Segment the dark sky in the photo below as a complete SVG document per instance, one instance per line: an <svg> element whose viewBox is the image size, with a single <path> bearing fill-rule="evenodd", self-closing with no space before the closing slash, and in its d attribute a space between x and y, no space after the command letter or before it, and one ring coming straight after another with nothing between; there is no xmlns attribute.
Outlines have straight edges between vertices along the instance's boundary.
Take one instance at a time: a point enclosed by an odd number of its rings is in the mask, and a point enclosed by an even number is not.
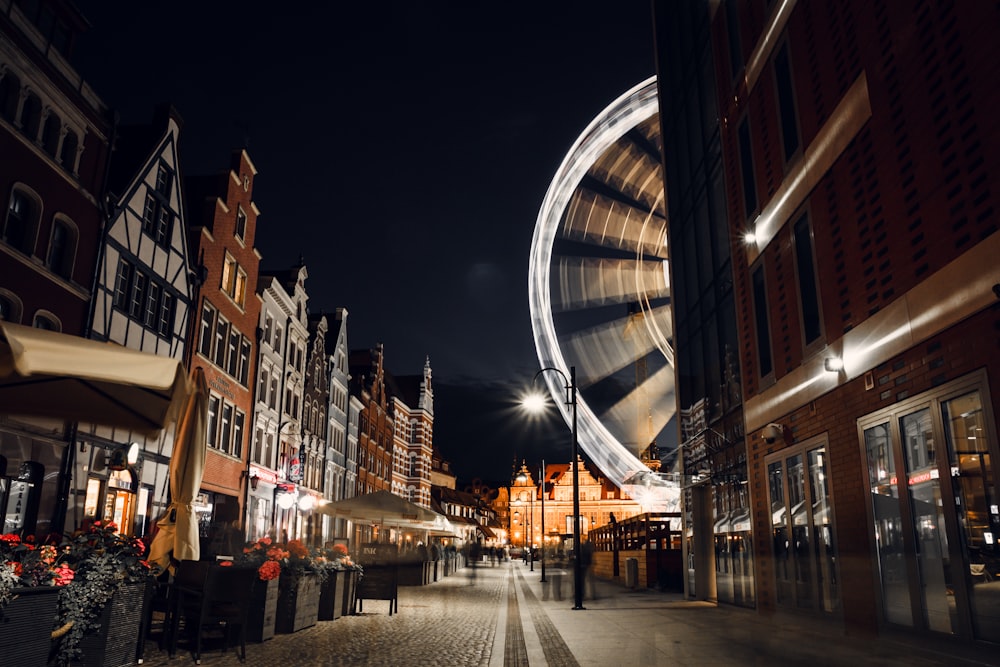
<svg viewBox="0 0 1000 667"><path fill-rule="evenodd" d="M259 171L253 196L260 210L257 241L264 268L288 268L303 255L309 272L310 311L349 309L349 346L361 348L384 342L388 370L397 375L417 374L429 355L435 382L435 443L453 463L461 479L506 480L513 459L568 461L569 433L561 423L530 424L513 406L516 392L530 382L537 368L527 302L528 255L538 209L560 161L587 124L619 95L654 73L650 0L598 1L289 3L217 2L120 2L78 1L93 26L77 47L76 67L125 123L149 122L154 104L170 101L185 119L179 145L184 175L211 173L228 167L229 149L245 146Z"/></svg>

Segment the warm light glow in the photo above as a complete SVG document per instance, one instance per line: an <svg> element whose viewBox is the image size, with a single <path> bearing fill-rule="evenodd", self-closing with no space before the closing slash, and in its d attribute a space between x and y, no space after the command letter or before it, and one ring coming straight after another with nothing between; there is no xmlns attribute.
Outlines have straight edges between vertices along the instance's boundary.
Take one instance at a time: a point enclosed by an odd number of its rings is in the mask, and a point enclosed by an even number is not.
<svg viewBox="0 0 1000 667"><path fill-rule="evenodd" d="M304 495L299 499L298 503L300 510L304 511L308 511L312 509L315 505L315 500L313 496L309 495Z"/></svg>
<svg viewBox="0 0 1000 667"><path fill-rule="evenodd" d="M827 371L836 372L840 372L844 367L844 363L842 358L836 357L825 358L824 366Z"/></svg>
<svg viewBox="0 0 1000 667"><path fill-rule="evenodd" d="M524 395L522 399L521 405L527 412L534 414L539 414L543 412L547 409L549 403L547 397L541 393L535 392Z"/></svg>
<svg viewBox="0 0 1000 667"><path fill-rule="evenodd" d="M279 493L276 499L276 503L279 508L286 510L291 508L295 503L295 498L293 494L285 493Z"/></svg>
<svg viewBox="0 0 1000 667"><path fill-rule="evenodd" d="M756 234L752 231L747 231L743 236L744 242L748 245L752 245L756 244Z"/></svg>

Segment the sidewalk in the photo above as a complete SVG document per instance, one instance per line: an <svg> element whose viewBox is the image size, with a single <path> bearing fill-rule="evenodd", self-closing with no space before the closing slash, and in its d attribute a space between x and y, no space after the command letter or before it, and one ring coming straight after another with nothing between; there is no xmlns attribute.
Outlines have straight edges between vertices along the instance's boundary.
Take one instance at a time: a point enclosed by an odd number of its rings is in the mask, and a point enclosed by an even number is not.
<svg viewBox="0 0 1000 667"><path fill-rule="evenodd" d="M875 639L847 638L829 624L812 622L808 617L765 617L753 610L683 600L681 595L650 590L632 590L607 582L598 582L598 600L584 600L585 610L573 610L572 577L564 574L561 600L545 597L538 563L533 573L520 561L464 569L431 585L400 587L398 612L389 616L386 602L368 601L364 613L321 622L309 629L248 646L246 666L255 667L412 667L418 665L460 667L638 667L665 665L672 667L765 665L771 667L810 665L825 667L977 667L1000 664L1000 650L910 635ZM195 664L183 646L172 661L151 641L147 643L145 667L182 667ZM224 654L216 648L204 653L203 664L213 667L240 667L233 650Z"/></svg>
<svg viewBox="0 0 1000 667"><path fill-rule="evenodd" d="M532 595L572 653L576 665L608 667L612 665L731 666L763 665L778 666L820 665L834 667L946 666L953 667L1000 665L1000 650L908 635L864 639L844 636L838 627L806 617L764 616L753 610L683 599L679 593L662 593L653 589L631 590L610 582L598 582L598 600L584 599L584 610L573 610L572 577L568 571L563 580L563 600L545 599L538 566L533 573L519 563L514 566L519 592L530 606ZM530 660L531 666L547 664L543 661Z"/></svg>

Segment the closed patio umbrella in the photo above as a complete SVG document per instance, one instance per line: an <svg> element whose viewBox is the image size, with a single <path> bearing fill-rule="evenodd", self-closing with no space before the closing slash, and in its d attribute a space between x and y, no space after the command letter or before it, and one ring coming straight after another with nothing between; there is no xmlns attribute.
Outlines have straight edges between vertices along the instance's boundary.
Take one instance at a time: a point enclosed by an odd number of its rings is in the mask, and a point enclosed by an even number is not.
<svg viewBox="0 0 1000 667"><path fill-rule="evenodd" d="M163 568L169 567L172 561L198 560L200 556L198 524L194 515L193 502L200 487L204 471L207 447L207 415L208 389L204 373L201 368L196 368L194 375L195 390L189 397L177 426L173 451L170 462L169 479L171 502L163 516L157 521L158 531L150 547L149 561Z"/></svg>

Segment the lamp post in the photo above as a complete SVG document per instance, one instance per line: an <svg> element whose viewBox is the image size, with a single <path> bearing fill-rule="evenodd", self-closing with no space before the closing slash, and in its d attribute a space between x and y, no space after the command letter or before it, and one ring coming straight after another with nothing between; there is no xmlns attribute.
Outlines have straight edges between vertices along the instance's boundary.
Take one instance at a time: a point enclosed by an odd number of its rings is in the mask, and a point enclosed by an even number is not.
<svg viewBox="0 0 1000 667"><path fill-rule="evenodd" d="M541 482L541 531L542 537L541 560L541 575L540 582L546 583L545 568L546 544L545 519L545 496L547 491L545 477L545 464L543 458L539 474L539 478Z"/></svg>
<svg viewBox="0 0 1000 667"><path fill-rule="evenodd" d="M571 406L572 454L573 526L574 546L575 555L573 568L574 580L574 610L583 610L583 576L580 556L581 552L581 531L580 526L578 457L577 400L577 392L575 366L570 366L568 379L563 370L553 367L544 367L535 374L533 381L547 371L553 371L559 374L563 380L565 393L565 404ZM534 397L529 401L524 402L531 408L536 410L542 407L543 399Z"/></svg>

